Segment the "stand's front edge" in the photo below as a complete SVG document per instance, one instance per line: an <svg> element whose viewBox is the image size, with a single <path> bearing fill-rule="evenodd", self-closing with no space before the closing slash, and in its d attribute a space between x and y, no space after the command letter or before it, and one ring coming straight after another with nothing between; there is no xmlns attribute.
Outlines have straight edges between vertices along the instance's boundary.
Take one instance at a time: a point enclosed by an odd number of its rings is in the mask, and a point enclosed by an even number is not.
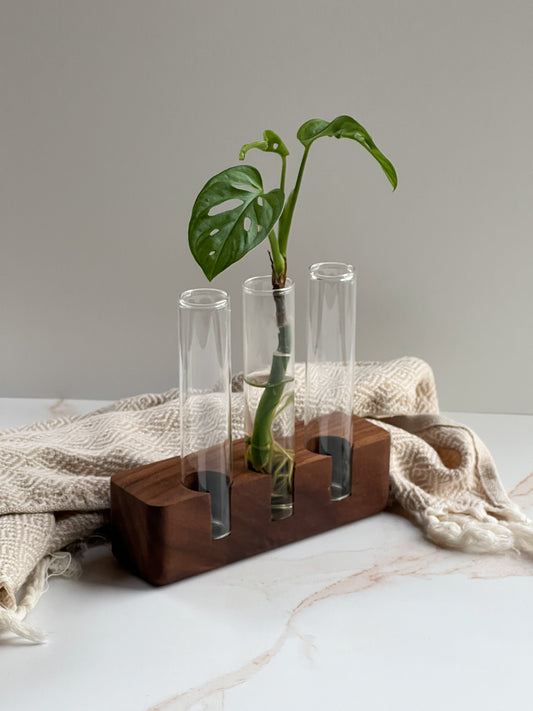
<svg viewBox="0 0 533 711"><path fill-rule="evenodd" d="M181 465L178 457L117 474L111 478L111 513L113 553L124 566L153 585L164 585L316 534L378 513L386 507L389 490L390 437L387 431L364 419L353 417L352 495L337 502L330 501L331 457L311 452L304 447L303 423L297 423L294 512L290 518L272 522L270 514L270 477L247 471L244 466L244 441L234 442L234 481L231 491L231 534L224 539L211 540L210 495L188 489L181 482Z"/></svg>

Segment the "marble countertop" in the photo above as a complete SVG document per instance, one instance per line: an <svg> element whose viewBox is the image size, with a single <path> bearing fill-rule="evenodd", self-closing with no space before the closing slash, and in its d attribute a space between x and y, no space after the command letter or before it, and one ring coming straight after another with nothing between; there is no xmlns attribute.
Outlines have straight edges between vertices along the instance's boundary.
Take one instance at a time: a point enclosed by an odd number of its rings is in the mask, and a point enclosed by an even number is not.
<svg viewBox="0 0 533 711"><path fill-rule="evenodd" d="M0 644L1 711L40 709L59 711L266 711L292 709L417 710L481 709L488 711L528 708L532 697L530 677L533 660L532 561L518 556L472 555L444 551L427 542L410 522L389 512L385 513L179 583L156 589L120 569L106 544L86 552L80 579L53 579L29 621L48 632L48 644L37 647L13 638ZM533 416L446 413L476 430L492 451L504 483L515 501L533 516ZM52 416L88 412L103 402L0 399L0 428L17 426Z"/></svg>

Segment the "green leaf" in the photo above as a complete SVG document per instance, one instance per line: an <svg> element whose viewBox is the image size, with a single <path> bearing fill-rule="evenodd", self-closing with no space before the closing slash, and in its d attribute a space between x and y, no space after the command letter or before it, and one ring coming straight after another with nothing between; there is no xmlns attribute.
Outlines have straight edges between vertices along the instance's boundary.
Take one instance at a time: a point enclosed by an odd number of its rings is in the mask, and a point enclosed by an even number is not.
<svg viewBox="0 0 533 711"><path fill-rule="evenodd" d="M321 119L310 119L299 128L297 133L297 137L304 146L308 146L325 131L330 124L328 122Z"/></svg>
<svg viewBox="0 0 533 711"><path fill-rule="evenodd" d="M278 135L272 131L266 129L263 133L263 140L250 143L242 146L239 156L239 160L244 160L246 153L250 150L255 148L267 152L274 152L283 157L289 155L289 152L285 145Z"/></svg>
<svg viewBox="0 0 533 711"><path fill-rule="evenodd" d="M377 147L370 135L363 126L349 116L339 116L329 123L320 119L312 119L304 123L298 131L297 136L301 143L307 148L318 138L323 137L348 138L358 142L377 160L394 189L397 187L397 175L393 165Z"/></svg>
<svg viewBox="0 0 533 711"><path fill-rule="evenodd" d="M253 166L241 165L226 169L209 180L200 192L193 207L188 232L190 250L209 281L245 255L267 237L280 216L284 201L284 194L279 188L264 194L261 175ZM227 201L233 201L226 206Z"/></svg>

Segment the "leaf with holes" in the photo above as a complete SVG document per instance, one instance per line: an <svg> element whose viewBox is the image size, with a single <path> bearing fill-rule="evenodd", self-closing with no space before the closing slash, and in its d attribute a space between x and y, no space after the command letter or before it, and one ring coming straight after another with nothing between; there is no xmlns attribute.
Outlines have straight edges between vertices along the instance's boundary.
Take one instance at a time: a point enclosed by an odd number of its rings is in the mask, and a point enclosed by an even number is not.
<svg viewBox="0 0 533 711"><path fill-rule="evenodd" d="M261 174L253 166L242 165L226 169L209 180L201 190L194 204L188 230L189 244L192 254L209 281L240 259L264 240L273 228L281 213L284 201L284 192L278 188L264 194Z"/></svg>
<svg viewBox="0 0 533 711"><path fill-rule="evenodd" d="M267 152L273 152L278 153L281 157L285 157L289 155L288 149L278 135L274 132L266 129L263 133L263 140L250 143L242 146L239 156L239 160L244 160L246 154L249 150L255 148Z"/></svg>
<svg viewBox="0 0 533 711"><path fill-rule="evenodd" d="M312 119L304 123L298 131L297 137L307 149L317 138L324 137L348 138L358 142L377 160L394 189L397 187L397 176L393 165L376 146L370 135L363 126L349 116L340 116L329 122L319 119Z"/></svg>

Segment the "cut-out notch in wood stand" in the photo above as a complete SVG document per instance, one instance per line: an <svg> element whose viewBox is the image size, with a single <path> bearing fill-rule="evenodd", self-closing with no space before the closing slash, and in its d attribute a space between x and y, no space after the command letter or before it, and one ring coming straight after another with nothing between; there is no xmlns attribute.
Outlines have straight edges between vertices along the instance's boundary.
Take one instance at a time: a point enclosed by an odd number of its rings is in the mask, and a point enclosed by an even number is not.
<svg viewBox="0 0 533 711"><path fill-rule="evenodd" d="M384 429L364 419L353 416L352 490L350 496L340 501L331 501L331 457L310 451L304 444L304 424L296 423L296 436L293 515L283 520L271 521L271 479L269 475L258 474L247 470L244 461L244 439L233 442L234 476L231 491L231 534L225 538L212 540L210 495L189 489L181 483L181 459L177 457L115 474L111 480L111 518L113 534L113 553L124 566L153 585L165 585L378 513L386 507L389 490L389 470L390 436Z"/></svg>

